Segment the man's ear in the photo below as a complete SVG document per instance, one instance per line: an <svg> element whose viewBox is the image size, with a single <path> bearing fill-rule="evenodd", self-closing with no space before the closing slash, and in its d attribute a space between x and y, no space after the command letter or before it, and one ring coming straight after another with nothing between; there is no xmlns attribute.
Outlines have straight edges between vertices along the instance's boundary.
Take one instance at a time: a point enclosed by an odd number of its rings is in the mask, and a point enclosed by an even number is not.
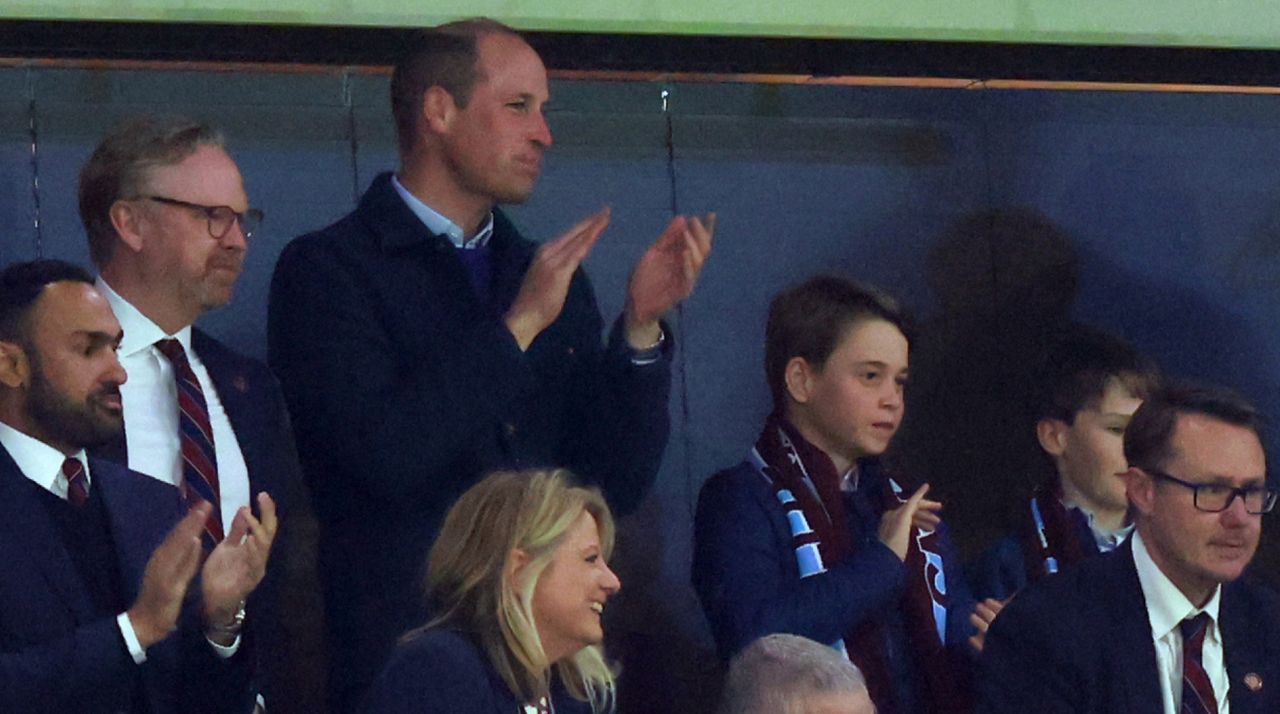
<svg viewBox="0 0 1280 714"><path fill-rule="evenodd" d="M458 107L452 94L439 85L434 85L424 90L421 107L421 118L427 128L433 133L442 134L448 131L458 111Z"/></svg>
<svg viewBox="0 0 1280 714"><path fill-rule="evenodd" d="M1119 476L1125 481L1126 493L1131 508L1146 516L1151 514L1155 508L1155 480L1150 474L1139 468L1132 466Z"/></svg>
<svg viewBox="0 0 1280 714"><path fill-rule="evenodd" d="M9 341L0 341L0 383L11 389L16 389L26 385L30 375L30 364L26 352L18 343Z"/></svg>
<svg viewBox="0 0 1280 714"><path fill-rule="evenodd" d="M129 249L136 253L142 250L143 242L141 223L143 219L141 208L133 201L118 200L109 208L109 216L112 224L122 243Z"/></svg>
<svg viewBox="0 0 1280 714"><path fill-rule="evenodd" d="M1065 450L1067 435L1069 425L1063 420L1055 418L1042 418L1037 422L1036 429L1037 439L1042 449L1053 457L1060 457Z"/></svg>
<svg viewBox="0 0 1280 714"><path fill-rule="evenodd" d="M803 405L811 400L815 371L805 358L797 356L788 361L784 369L784 382L787 392L792 400Z"/></svg>

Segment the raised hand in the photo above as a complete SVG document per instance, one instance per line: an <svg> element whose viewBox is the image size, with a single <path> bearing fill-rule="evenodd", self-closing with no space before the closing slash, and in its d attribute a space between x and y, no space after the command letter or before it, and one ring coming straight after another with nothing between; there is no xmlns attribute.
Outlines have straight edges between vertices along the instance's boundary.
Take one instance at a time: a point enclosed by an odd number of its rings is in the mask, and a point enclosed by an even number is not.
<svg viewBox="0 0 1280 714"><path fill-rule="evenodd" d="M987 599L976 603L974 612L970 614L969 620L975 627L977 632L968 638L968 642L973 649L978 652L982 652L985 642L985 636L991 624L1002 609L1012 598L1006 600Z"/></svg>
<svg viewBox="0 0 1280 714"><path fill-rule="evenodd" d="M165 638L176 629L184 598L199 565L202 549L200 537L212 508L210 504L203 502L192 509L169 533L148 559L139 595L126 614L139 642L144 649Z"/></svg>
<svg viewBox="0 0 1280 714"><path fill-rule="evenodd" d="M201 571L201 591L205 625L222 626L233 621L243 602L261 581L265 573L271 547L278 528L278 522L275 504L265 491L257 496L260 518L255 518L248 507L241 507L237 512L227 536L214 549L206 560Z"/></svg>
<svg viewBox="0 0 1280 714"><path fill-rule="evenodd" d="M928 500L924 498L929 489L929 484L924 484L903 504L897 508L885 512L881 517L878 532L879 540L892 550L900 560L905 561L908 549L909 541L913 528L921 528L927 531L935 530L940 522L940 517L936 514L943 508L940 502Z"/></svg>
<svg viewBox="0 0 1280 714"><path fill-rule="evenodd" d="M504 317L504 323L515 338L521 350L526 350L536 337L558 318L563 308L573 275L609 222L610 211L607 207L579 222L565 233L539 248L524 278L516 298Z"/></svg>
<svg viewBox="0 0 1280 714"><path fill-rule="evenodd" d="M659 334L658 320L678 303L692 293L703 265L711 250L715 223L715 213L710 213L701 218L676 216L638 261L630 277L624 315L624 326L628 342L633 348L642 349L657 341Z"/></svg>

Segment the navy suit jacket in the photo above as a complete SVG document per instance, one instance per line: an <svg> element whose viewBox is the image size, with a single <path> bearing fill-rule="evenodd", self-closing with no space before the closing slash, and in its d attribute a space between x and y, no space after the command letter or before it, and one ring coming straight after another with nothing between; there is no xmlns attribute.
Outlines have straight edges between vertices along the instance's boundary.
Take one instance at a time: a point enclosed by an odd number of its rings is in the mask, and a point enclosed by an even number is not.
<svg viewBox="0 0 1280 714"><path fill-rule="evenodd" d="M283 554L295 549L290 526L293 507L300 502L301 476L288 415L278 382L264 363L236 353L199 329L192 329L192 347L205 367L229 419L247 467L251 499L256 510L256 494L265 491L275 500L281 522L266 575L248 601L246 627L242 645L251 650L260 664L258 686L269 693L274 675L289 665L284 660L285 636L280 625L282 572L289 558ZM127 442L123 438L92 451L94 456L122 464L128 464Z"/></svg>
<svg viewBox="0 0 1280 714"><path fill-rule="evenodd" d="M1027 568L1027 555L1019 531L1003 538L982 554L965 568L974 597L979 600L989 598L1004 600L1014 595L1026 586L1030 580ZM1087 521L1079 510L1073 508L1069 513L1081 551L1086 558L1101 554ZM1042 573L1044 566L1037 564ZM1029 521L1029 514L1024 514Z"/></svg>
<svg viewBox="0 0 1280 714"><path fill-rule="evenodd" d="M361 710L362 714L518 714L521 704L493 668L484 652L467 635L451 630L430 630L399 645L381 675L374 684ZM558 686L553 686L552 701L556 714L591 714L589 704L571 698Z"/></svg>
<svg viewBox="0 0 1280 714"><path fill-rule="evenodd" d="M1002 611L988 632L979 665L977 712L984 714L1161 714L1162 708L1156 657L1145 601L1133 559L1130 540L1115 551L1085 561L1029 586ZM1280 595L1241 580L1223 586L1219 618L1230 685L1229 700L1232 714L1269 714L1280 711ZM1256 692L1244 683L1247 674L1259 675L1262 686Z"/></svg>
<svg viewBox="0 0 1280 714"><path fill-rule="evenodd" d="M6 451L0 448L0 639L0 711L81 714L128 711L130 691L139 672L126 647L114 614L95 618L90 597L54 523L39 496ZM241 653L223 662L204 639L193 597L189 597L176 633L147 649L147 660L140 668L143 695L152 714L169 714L249 712L253 704L247 660ZM123 599L128 604L136 599L149 556L186 511L176 488L107 462L90 459L91 488L100 490L120 573Z"/></svg>
<svg viewBox="0 0 1280 714"><path fill-rule="evenodd" d="M333 687L341 708L351 706L385 663L399 634L427 620L421 584L427 552L450 505L485 474L496 469L566 466L600 487L618 513L634 509L656 476L668 432L669 344L661 362L636 367L617 328L606 348L601 336L602 322L590 284L581 269L573 277L561 315L523 353L499 317L514 300L538 245L524 239L500 211L495 211L491 249L492 285L489 301L477 295L455 247L445 237L432 234L393 189L390 173L377 177L355 211L330 227L294 240L283 250L273 276L269 312L269 356L285 390L307 479L320 523L320 566L333 645Z"/></svg>

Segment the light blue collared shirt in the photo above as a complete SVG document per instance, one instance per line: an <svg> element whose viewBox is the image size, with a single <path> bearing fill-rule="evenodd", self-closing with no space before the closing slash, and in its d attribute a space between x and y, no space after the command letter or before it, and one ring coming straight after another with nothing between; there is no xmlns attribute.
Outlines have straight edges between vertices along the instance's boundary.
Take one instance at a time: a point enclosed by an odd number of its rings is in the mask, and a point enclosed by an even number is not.
<svg viewBox="0 0 1280 714"><path fill-rule="evenodd" d="M423 202L411 193L399 182L398 177L393 174L391 181L395 190L410 209L430 231L438 235L446 236L457 248L465 250L481 248L487 245L493 233L493 215L491 211L486 220L473 237L466 238L461 227Z"/></svg>

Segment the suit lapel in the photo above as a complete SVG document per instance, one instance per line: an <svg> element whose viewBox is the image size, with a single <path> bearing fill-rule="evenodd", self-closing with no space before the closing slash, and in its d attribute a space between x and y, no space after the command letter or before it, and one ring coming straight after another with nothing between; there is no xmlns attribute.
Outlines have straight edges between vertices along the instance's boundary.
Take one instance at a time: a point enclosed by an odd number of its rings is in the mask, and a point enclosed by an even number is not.
<svg viewBox="0 0 1280 714"><path fill-rule="evenodd" d="M1100 580L1110 590L1100 606L1109 607L1110 623L1109 631L1114 635L1109 640L1110 656L1104 658L1105 666L1113 667L1120 684L1124 706L1115 710L1133 714L1163 714L1160 678L1147 608L1133 558L1130 539L1111 556L1101 556L1110 560L1107 564L1112 576Z"/></svg>
<svg viewBox="0 0 1280 714"><path fill-rule="evenodd" d="M126 467L128 463L127 441L125 429L122 429L119 438L105 444L93 447L90 451L92 457L112 462Z"/></svg>
<svg viewBox="0 0 1280 714"><path fill-rule="evenodd" d="M123 600L131 603L136 599L151 555L185 511L180 492L177 488L115 464L93 459L90 464L94 487L100 489L120 570ZM152 710L168 710L162 702L167 701L179 670L181 653L180 634L174 634L147 649L147 661L141 672L144 685L144 697L151 702ZM194 595L190 589L186 597L189 601Z"/></svg>
<svg viewBox="0 0 1280 714"><path fill-rule="evenodd" d="M111 463L93 459L90 464L94 487L100 489L120 567L122 594L127 603L136 599L148 559L183 513L181 495L177 488Z"/></svg>
<svg viewBox="0 0 1280 714"><path fill-rule="evenodd" d="M1270 672L1275 670L1274 663L1260 661L1264 654L1256 636L1258 632L1251 624L1244 599L1238 589L1243 586L1227 585L1223 589L1219 621L1223 641L1225 660L1229 682L1229 699L1232 714L1246 714L1261 713L1267 688L1278 686L1280 682L1268 682Z"/></svg>
<svg viewBox="0 0 1280 714"><path fill-rule="evenodd" d="M265 455L260 452L267 445L264 437L272 427L262 423L264 411L256 401L262 395L252 382L253 377L228 349L200 330L193 328L192 346L205 368L229 421L244 460L250 483L250 501L257 492L264 490L276 495L274 475L271 469L264 468Z"/></svg>
<svg viewBox="0 0 1280 714"><path fill-rule="evenodd" d="M492 280L490 305L476 297L466 270L453 245L446 237L432 233L396 193L387 173L376 178L357 209L360 218L377 237L379 248L390 255L411 251L419 256L425 270L415 270L403 277L408 281L397 281L391 286L408 292L407 304L415 304L423 300L423 295L429 295L431 302L450 306L443 313L468 325L504 312L515 299L530 259L530 252L507 217L498 209L493 210L494 230L491 240Z"/></svg>
<svg viewBox="0 0 1280 714"><path fill-rule="evenodd" d="M38 487L28 481L6 450L0 447L0 527L9 531L13 540L24 544L34 567L39 570L76 623L88 623L93 617L92 605L85 587L63 542L46 509L32 489Z"/></svg>
<svg viewBox="0 0 1280 714"><path fill-rule="evenodd" d="M498 314L505 313L515 299L531 260L531 255L519 239L515 228L500 210L494 209L494 229L491 241L493 278L492 287L493 307Z"/></svg>

